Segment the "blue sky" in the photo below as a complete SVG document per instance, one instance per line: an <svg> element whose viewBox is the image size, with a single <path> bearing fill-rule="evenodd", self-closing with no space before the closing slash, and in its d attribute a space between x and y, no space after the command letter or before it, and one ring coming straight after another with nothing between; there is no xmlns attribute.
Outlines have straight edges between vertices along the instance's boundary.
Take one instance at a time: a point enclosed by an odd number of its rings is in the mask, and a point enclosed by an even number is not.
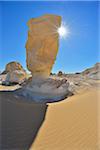
<svg viewBox="0 0 100 150"><path fill-rule="evenodd" d="M70 34L68 38L64 39L60 39L60 43L59 50L55 64L54 64L52 72L58 72L60 69L64 72L75 72L84 70L84 69L93 65L97 62L98 62L99 56L98 58L99 53L98 28L98 2L94 1L64 1L56 2L52 1L42 2L36 1L38 2L26 2L11 2L7 1L9 2L0 2L0 70L4 69L6 64L11 61L16 61L20 62L23 66L25 69L26 67L26 54L25 45L27 38L28 27L27 24L28 20L35 17L38 17L45 14L52 14L61 15L64 23L69 26Z"/></svg>

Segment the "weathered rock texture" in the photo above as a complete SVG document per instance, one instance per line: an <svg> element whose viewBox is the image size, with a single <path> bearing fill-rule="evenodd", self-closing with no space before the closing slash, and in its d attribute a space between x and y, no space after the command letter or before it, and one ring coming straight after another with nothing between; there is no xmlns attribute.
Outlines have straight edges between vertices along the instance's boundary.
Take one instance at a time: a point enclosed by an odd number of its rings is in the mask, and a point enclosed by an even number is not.
<svg viewBox="0 0 100 150"><path fill-rule="evenodd" d="M21 92L17 94L22 95L25 97L30 100L33 100L37 102L43 102L43 103L47 102L51 102L58 101L64 99L64 98L72 95L73 94L69 91L68 86L69 88L69 82L68 84L67 80L61 79L63 80L57 79L47 78L49 79L37 80L33 80L32 82L30 81L27 86L26 84L24 88L22 89L24 90L19 91Z"/></svg>
<svg viewBox="0 0 100 150"><path fill-rule="evenodd" d="M82 75L84 75L88 77L89 78L95 79L99 79L100 81L100 63L96 63L93 67L89 68L82 72Z"/></svg>
<svg viewBox="0 0 100 150"><path fill-rule="evenodd" d="M18 70L17 70L7 73L6 82L9 83L20 83L24 82L24 81L26 78L26 73L24 71Z"/></svg>
<svg viewBox="0 0 100 150"><path fill-rule="evenodd" d="M53 65L55 61L58 50L59 44L59 36L57 30L59 26L60 28L61 22L61 18L60 16L52 15L45 15L38 18L32 18L28 23L29 28L28 35L28 39L26 44L27 62L27 66L29 70L30 71L32 72L32 76L41 77L47 77L49 76Z"/></svg>
<svg viewBox="0 0 100 150"><path fill-rule="evenodd" d="M4 85L10 85L12 83L22 83L26 78L26 72L23 68L21 64L18 62L12 61L14 62L11 62L7 64L4 72L2 73L5 74L6 74L5 80L3 82Z"/></svg>
<svg viewBox="0 0 100 150"><path fill-rule="evenodd" d="M13 61L13 62L8 63L6 66L5 71L6 73L11 72L17 70L25 71L20 63L18 62Z"/></svg>

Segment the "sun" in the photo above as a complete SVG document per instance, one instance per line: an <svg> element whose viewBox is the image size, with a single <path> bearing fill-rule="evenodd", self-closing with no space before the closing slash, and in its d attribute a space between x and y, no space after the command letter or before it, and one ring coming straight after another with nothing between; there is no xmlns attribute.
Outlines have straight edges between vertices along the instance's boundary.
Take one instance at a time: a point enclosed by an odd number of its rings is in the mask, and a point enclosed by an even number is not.
<svg viewBox="0 0 100 150"><path fill-rule="evenodd" d="M58 28L57 31L58 32L60 37L63 38L64 38L68 37L70 32L68 27L64 25L60 25L62 26Z"/></svg>

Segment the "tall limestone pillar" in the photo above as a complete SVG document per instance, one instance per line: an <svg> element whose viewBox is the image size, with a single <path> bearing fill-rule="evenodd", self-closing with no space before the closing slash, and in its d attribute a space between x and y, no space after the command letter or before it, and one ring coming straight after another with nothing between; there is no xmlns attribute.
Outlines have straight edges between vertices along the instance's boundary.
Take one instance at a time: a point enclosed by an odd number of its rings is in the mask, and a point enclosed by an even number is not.
<svg viewBox="0 0 100 150"><path fill-rule="evenodd" d="M61 24L61 17L59 16L47 14L47 15L42 16L38 18L33 18L29 20L28 25L29 26L28 37L26 44L26 52L27 60L26 58L27 66L28 70L31 71L33 79L34 77L39 78L47 78L50 74L52 67L55 61L58 50L59 44L59 35L57 31Z"/></svg>

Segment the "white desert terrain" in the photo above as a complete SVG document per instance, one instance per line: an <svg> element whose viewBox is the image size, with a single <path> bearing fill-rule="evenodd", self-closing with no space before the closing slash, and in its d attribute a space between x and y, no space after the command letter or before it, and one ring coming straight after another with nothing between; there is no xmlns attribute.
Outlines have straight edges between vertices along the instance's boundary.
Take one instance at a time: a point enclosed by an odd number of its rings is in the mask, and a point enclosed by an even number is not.
<svg viewBox="0 0 100 150"><path fill-rule="evenodd" d="M3 138L3 142L7 144L7 145L1 148L8 149L13 148L14 150L17 146L19 150L26 149L35 150L66 150L64 149L73 150L99 150L100 148L100 109L100 104L99 100L100 94L100 80L98 74L99 74L98 63L92 69L93 72L91 73L91 68L89 69L89 73L71 74L63 75L59 77L56 75L50 76L55 80L59 78L64 79L66 78L70 84L69 88L73 93L73 95L58 102L46 103L38 103L32 100L24 99L23 97L19 97L13 94L15 91L23 86L18 84L9 86L0 85L0 100L2 111L1 119L2 119L2 128L1 134ZM97 66L97 71L96 69Z"/></svg>
<svg viewBox="0 0 100 150"><path fill-rule="evenodd" d="M59 33L55 26L60 29L62 21L62 17L56 15L50 14L46 14L36 18L31 18L27 23L29 28L27 36L26 47L26 62L27 68L31 73L30 79L29 76L20 63L14 61L7 64L4 71L0 75L0 129L0 150L66 150L100 150L100 112L99 114L100 106L99 98L100 96L100 63L96 63L93 67L89 68L84 71L71 74L65 73L53 74L51 73L53 65L55 62L59 47Z"/></svg>

